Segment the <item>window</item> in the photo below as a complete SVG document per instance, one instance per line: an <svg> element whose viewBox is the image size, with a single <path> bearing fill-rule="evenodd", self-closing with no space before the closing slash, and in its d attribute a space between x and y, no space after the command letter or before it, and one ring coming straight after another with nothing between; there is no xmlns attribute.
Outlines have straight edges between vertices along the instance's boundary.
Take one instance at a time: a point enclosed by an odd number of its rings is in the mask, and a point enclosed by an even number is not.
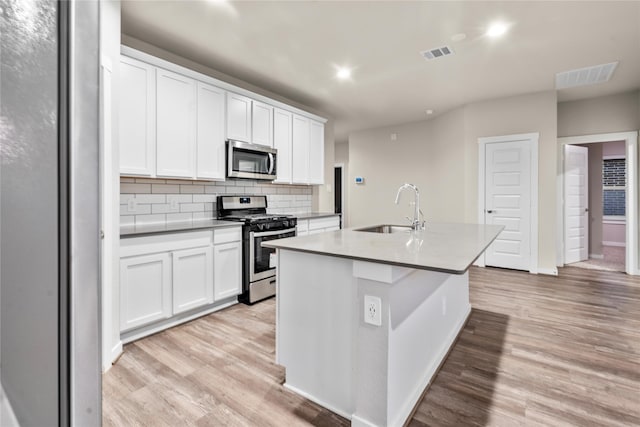
<svg viewBox="0 0 640 427"><path fill-rule="evenodd" d="M625 216L625 209L626 169L626 159L623 158L603 159L603 216Z"/></svg>

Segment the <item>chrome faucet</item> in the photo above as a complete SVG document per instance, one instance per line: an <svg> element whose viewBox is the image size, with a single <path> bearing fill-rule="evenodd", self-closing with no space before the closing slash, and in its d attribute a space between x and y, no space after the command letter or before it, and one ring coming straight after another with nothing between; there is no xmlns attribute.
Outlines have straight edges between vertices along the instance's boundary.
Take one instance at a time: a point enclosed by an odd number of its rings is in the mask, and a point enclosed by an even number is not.
<svg viewBox="0 0 640 427"><path fill-rule="evenodd" d="M408 188L414 190L414 216L413 220L407 217L412 223L411 226L414 231L424 230L425 226L425 222L420 220L420 214L422 213L420 209L419 196L419 190L414 184L404 183L398 190L395 201L395 204L399 204L400 196L403 190Z"/></svg>

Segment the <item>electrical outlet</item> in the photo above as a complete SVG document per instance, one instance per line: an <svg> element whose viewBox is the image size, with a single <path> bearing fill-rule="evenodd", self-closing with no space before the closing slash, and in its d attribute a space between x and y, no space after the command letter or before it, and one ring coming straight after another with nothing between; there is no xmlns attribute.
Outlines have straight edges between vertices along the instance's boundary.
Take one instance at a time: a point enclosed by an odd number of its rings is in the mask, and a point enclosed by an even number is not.
<svg viewBox="0 0 640 427"><path fill-rule="evenodd" d="M135 199L133 198L132 198L128 200L127 207L127 211L130 212L135 212L137 208L137 204Z"/></svg>
<svg viewBox="0 0 640 427"><path fill-rule="evenodd" d="M376 326L381 326L381 298L373 296L365 295L364 300L364 319L365 323L370 324Z"/></svg>

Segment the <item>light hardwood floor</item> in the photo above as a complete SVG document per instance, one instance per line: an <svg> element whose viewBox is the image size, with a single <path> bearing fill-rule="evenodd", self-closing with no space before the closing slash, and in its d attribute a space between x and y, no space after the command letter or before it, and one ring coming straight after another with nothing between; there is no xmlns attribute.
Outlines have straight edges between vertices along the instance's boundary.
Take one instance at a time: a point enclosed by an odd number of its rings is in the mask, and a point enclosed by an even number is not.
<svg viewBox="0 0 640 427"><path fill-rule="evenodd" d="M561 270L559 278L505 270L472 268L470 272L472 314L451 353L418 407L410 426L598 426L640 426L640 279L621 274L568 267ZM250 307L238 305L127 345L123 356L103 378L103 420L105 426L249 425L262 426L306 425L323 426L349 425L347 421L281 387L284 376L283 369L274 364L274 299Z"/></svg>

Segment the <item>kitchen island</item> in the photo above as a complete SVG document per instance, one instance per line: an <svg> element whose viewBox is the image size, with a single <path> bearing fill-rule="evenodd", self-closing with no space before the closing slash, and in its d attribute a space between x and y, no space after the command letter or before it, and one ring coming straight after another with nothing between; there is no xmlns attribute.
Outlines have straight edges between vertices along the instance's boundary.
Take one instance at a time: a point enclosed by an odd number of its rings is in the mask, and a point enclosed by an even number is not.
<svg viewBox="0 0 640 427"><path fill-rule="evenodd" d="M499 234L503 227L468 224L428 224L424 231L413 231L401 226L377 226L364 229L350 229L265 242L264 246L277 248L276 362L286 367L286 387L351 420L353 426L401 426L406 421L463 327L470 313L468 269Z"/></svg>

